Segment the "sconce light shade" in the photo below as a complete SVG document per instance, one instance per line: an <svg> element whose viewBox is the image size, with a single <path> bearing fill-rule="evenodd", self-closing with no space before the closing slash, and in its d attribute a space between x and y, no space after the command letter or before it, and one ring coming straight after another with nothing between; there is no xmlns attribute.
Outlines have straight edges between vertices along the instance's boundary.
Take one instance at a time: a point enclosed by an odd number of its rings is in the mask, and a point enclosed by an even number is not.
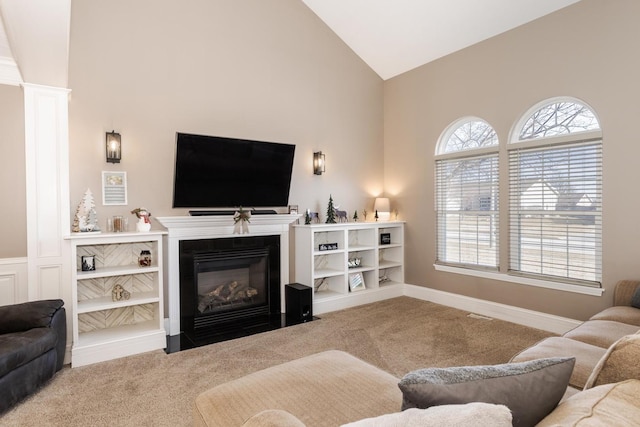
<svg viewBox="0 0 640 427"><path fill-rule="evenodd" d="M390 217L390 202L388 198L376 198L374 205L374 211L375 213L377 210L379 221L389 221Z"/></svg>
<svg viewBox="0 0 640 427"><path fill-rule="evenodd" d="M314 174L319 175L321 175L324 171L325 173L325 155L320 151L318 152L314 152L313 157L313 166Z"/></svg>
<svg viewBox="0 0 640 427"><path fill-rule="evenodd" d="M106 132L106 161L109 163L119 163L121 159L121 134L113 132Z"/></svg>

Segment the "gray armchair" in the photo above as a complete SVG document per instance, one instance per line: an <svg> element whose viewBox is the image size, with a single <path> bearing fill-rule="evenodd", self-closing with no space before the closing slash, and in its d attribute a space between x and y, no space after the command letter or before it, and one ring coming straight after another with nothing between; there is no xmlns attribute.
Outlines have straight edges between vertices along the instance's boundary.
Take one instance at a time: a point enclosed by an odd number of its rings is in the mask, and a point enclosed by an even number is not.
<svg viewBox="0 0 640 427"><path fill-rule="evenodd" d="M35 391L43 384L55 375L63 366L66 342L66 318L63 300L43 300L5 306L0 306L0 414L22 399Z"/></svg>

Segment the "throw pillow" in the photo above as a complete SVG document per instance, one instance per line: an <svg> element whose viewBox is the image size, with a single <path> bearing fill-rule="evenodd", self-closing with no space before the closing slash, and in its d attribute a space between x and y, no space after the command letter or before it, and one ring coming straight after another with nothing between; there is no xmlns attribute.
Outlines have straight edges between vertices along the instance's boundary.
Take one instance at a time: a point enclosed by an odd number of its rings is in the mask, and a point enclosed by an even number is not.
<svg viewBox="0 0 640 427"><path fill-rule="evenodd" d="M507 405L513 415L513 426L518 427L535 425L554 409L564 394L575 363L575 358L548 358L516 363L488 366L478 366L447 368L431 368L414 371L404 376L399 384L403 397L402 409L415 408L427 408L433 406L449 404L462 404L470 402L481 402Z"/></svg>
<svg viewBox="0 0 640 427"><path fill-rule="evenodd" d="M628 379L640 379L640 365L637 361L640 353L640 335L636 334L623 337L610 346L605 354L596 365L586 383L584 388L588 389L595 386L606 384L619 382Z"/></svg>
<svg viewBox="0 0 640 427"><path fill-rule="evenodd" d="M512 427L512 416L507 406L475 402L463 405L446 405L433 407L426 409L411 408L399 413L386 414L375 418L369 418L344 425L341 427L440 427L445 426L468 427Z"/></svg>
<svg viewBox="0 0 640 427"><path fill-rule="evenodd" d="M640 309L640 285L635 291L632 297L631 302L631 306Z"/></svg>

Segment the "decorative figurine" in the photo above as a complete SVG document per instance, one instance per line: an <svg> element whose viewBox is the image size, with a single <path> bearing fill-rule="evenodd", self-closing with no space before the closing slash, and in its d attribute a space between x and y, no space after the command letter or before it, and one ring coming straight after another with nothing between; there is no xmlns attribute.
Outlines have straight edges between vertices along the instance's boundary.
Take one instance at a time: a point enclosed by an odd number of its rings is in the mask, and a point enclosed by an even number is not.
<svg viewBox="0 0 640 427"><path fill-rule="evenodd" d="M143 207L137 208L131 211L132 214L135 214L138 219L136 226L136 230L139 232L146 232L150 231L151 227L150 219L151 213L147 211L147 209Z"/></svg>
<svg viewBox="0 0 640 427"><path fill-rule="evenodd" d="M251 211L244 211L241 206L238 211L236 211L233 217L234 219L234 229L233 234L240 234L249 233L248 223L250 223Z"/></svg>
<svg viewBox="0 0 640 427"><path fill-rule="evenodd" d="M97 214L95 209L95 205L92 193L90 189L87 189L80 204L77 207L72 228L72 232L99 232L100 229L97 223Z"/></svg>
<svg viewBox="0 0 640 427"><path fill-rule="evenodd" d="M112 292L112 300L114 301L129 300L130 296L130 292L124 289L122 285L118 284L117 284L113 287Z"/></svg>
<svg viewBox="0 0 640 427"><path fill-rule="evenodd" d="M353 217L352 217L355 223L356 222L358 221L358 214L356 209L354 212L354 213Z"/></svg>

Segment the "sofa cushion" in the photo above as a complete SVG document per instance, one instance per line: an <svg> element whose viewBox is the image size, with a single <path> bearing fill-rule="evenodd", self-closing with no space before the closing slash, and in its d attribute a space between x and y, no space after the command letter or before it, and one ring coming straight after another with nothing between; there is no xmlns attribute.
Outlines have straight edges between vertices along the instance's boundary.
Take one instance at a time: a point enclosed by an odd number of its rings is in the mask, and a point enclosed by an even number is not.
<svg viewBox="0 0 640 427"><path fill-rule="evenodd" d="M605 309L591 317L590 320L609 320L624 323L631 325L640 326L640 309L629 306L614 306Z"/></svg>
<svg viewBox="0 0 640 427"><path fill-rule="evenodd" d="M583 388L589 376L598 362L606 352L606 349L589 344L563 337L549 337L515 355L510 362L519 362L551 357L576 357L576 362L569 383L572 386L579 389Z"/></svg>
<svg viewBox="0 0 640 427"><path fill-rule="evenodd" d="M34 328L45 327L49 327L53 316L64 304L63 300L58 299L53 300L47 300L33 301L25 303L9 305L0 307L0 334L24 331Z"/></svg>
<svg viewBox="0 0 640 427"><path fill-rule="evenodd" d="M631 379L623 382L604 385L583 391L569 398L563 402L550 414L539 423L536 427L550 427L554 426L575 427L605 426L610 427L625 427L637 425L640 418L640 380Z"/></svg>
<svg viewBox="0 0 640 427"><path fill-rule="evenodd" d="M634 334L622 338L611 346L597 364L585 385L585 389L600 385L618 382L629 379L636 379L640 380L640 363L637 362L640 358L640 335Z"/></svg>
<svg viewBox="0 0 640 427"><path fill-rule="evenodd" d="M610 320L588 320L572 330L564 334L564 337L583 342L604 348L608 348L619 339L627 335L633 334L639 331L640 327Z"/></svg>
<svg viewBox="0 0 640 427"><path fill-rule="evenodd" d="M35 359L55 347L57 340L57 335L51 328L35 328L23 332L9 333L0 335L0 377L14 369L23 365Z"/></svg>
<svg viewBox="0 0 640 427"><path fill-rule="evenodd" d="M266 410L258 413L250 418L242 424L242 427L306 427L298 418L286 411L282 410Z"/></svg>
<svg viewBox="0 0 640 427"><path fill-rule="evenodd" d="M400 381L399 386L403 393L402 409L413 408L426 408L439 405L481 402L507 405L513 413L513 426L531 426L545 417L558 403L564 394L575 362L575 358L549 358L525 362L488 366L475 366L452 368L434 368L422 369L408 373Z"/></svg>
<svg viewBox="0 0 640 427"><path fill-rule="evenodd" d="M448 426L467 427L512 427L512 415L507 406L476 402L468 404L435 406L425 409L410 408L402 412L383 415L375 418L369 418L344 425L343 427L434 427Z"/></svg>

